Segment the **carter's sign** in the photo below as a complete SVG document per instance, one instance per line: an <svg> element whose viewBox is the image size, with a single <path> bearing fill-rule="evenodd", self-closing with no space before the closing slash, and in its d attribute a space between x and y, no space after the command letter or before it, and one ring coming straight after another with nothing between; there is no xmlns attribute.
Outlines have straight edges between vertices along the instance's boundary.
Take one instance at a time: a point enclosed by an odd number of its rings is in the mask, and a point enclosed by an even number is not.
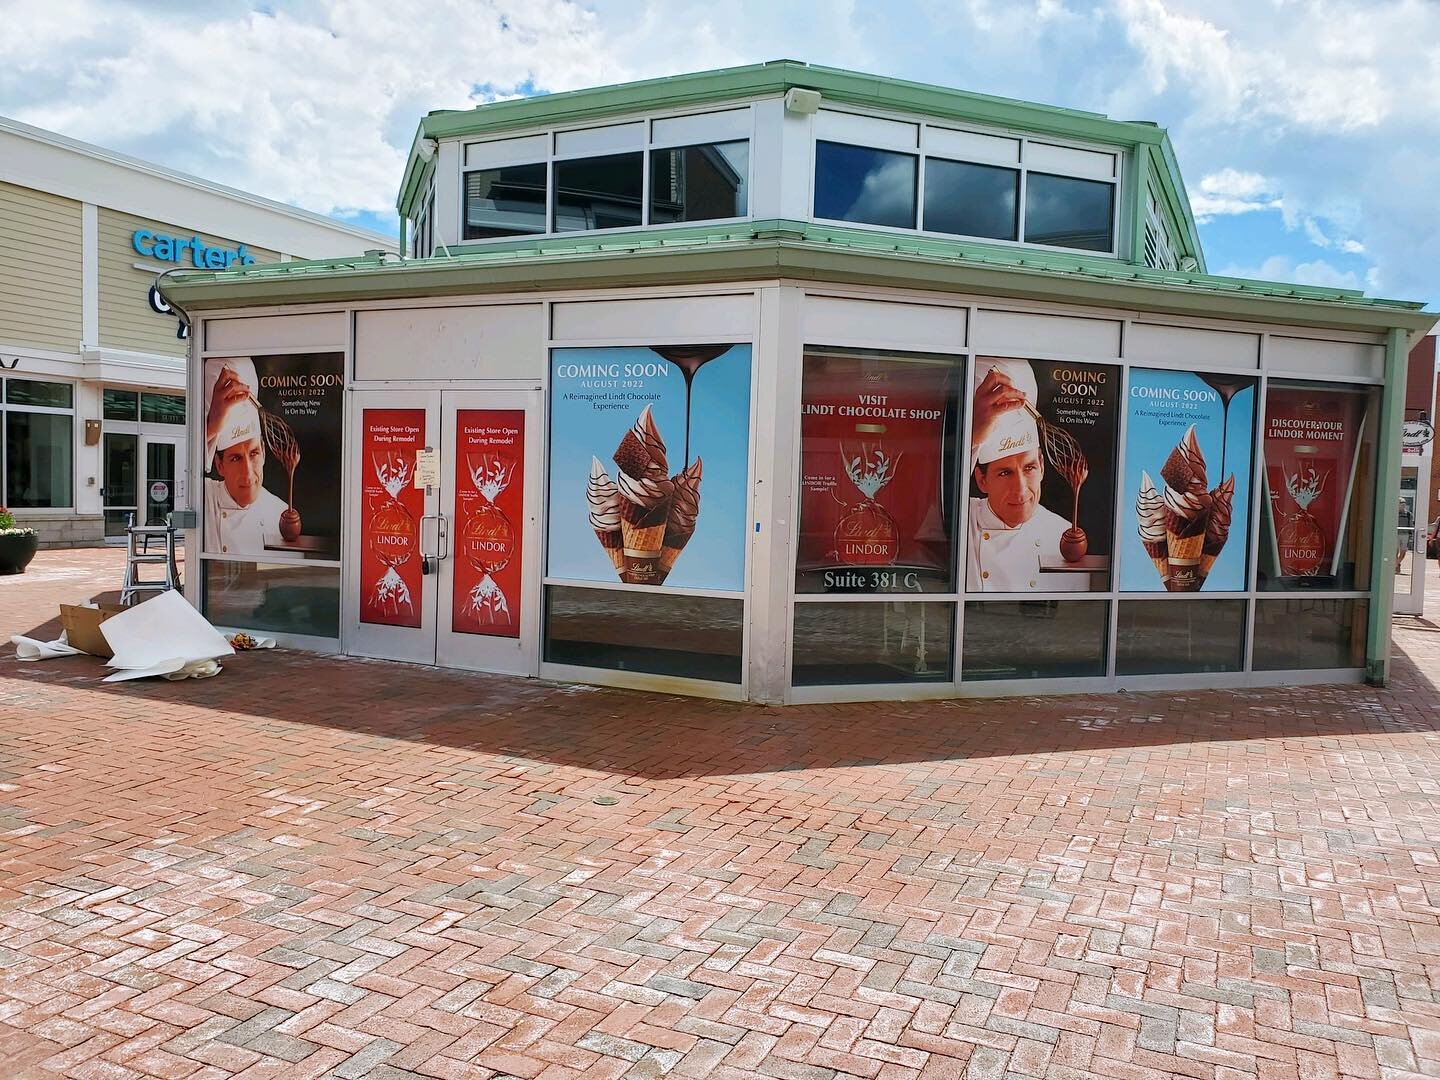
<svg viewBox="0 0 1440 1080"><path fill-rule="evenodd" d="M202 269L222 270L234 264L251 265L255 263L254 257L248 253L246 245L242 244L233 250L207 245L198 235L187 239L147 230L137 230L132 235L132 247L143 256L166 262L181 263L189 251L189 260L194 267Z"/></svg>

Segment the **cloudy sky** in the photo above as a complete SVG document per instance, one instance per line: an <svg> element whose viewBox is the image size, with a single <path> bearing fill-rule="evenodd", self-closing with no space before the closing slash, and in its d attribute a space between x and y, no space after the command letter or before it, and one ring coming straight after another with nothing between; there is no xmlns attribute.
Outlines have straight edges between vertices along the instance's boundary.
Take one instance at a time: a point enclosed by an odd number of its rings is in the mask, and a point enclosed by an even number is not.
<svg viewBox="0 0 1440 1080"><path fill-rule="evenodd" d="M490 100L785 57L1154 121L1171 131L1213 272L1365 289L1372 294L1440 302L1440 150L1440 4L1430 0L1104 0L702 0L272 0L263 4L224 0L0 0L0 114L393 234L395 189L418 117L429 109L469 107Z"/></svg>

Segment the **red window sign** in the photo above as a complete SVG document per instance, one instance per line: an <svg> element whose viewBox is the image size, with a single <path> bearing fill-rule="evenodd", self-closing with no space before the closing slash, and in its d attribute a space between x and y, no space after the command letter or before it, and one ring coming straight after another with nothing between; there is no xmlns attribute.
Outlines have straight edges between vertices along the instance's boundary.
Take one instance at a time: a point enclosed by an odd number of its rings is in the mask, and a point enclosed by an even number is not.
<svg viewBox="0 0 1440 1080"><path fill-rule="evenodd" d="M456 415L456 444L454 456L455 509L453 567L452 629L458 633L518 638L523 572L524 410L459 410Z"/></svg>
<svg viewBox="0 0 1440 1080"><path fill-rule="evenodd" d="M424 491L413 486L417 451L425 445L425 411L421 409L365 409L362 418L362 521L360 583L360 620L365 623L417 628L422 625L421 588L420 522L424 512Z"/></svg>
<svg viewBox="0 0 1440 1080"><path fill-rule="evenodd" d="M1264 449L1267 486L1281 577L1331 576L1337 572L1341 532L1350 507L1366 403L1365 395L1349 391L1272 387L1267 394Z"/></svg>

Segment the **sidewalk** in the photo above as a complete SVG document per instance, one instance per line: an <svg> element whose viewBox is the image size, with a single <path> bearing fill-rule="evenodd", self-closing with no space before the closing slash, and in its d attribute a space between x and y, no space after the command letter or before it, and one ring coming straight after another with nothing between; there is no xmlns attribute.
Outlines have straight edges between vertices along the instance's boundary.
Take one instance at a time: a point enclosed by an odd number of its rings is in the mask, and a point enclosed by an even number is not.
<svg viewBox="0 0 1440 1080"><path fill-rule="evenodd" d="M771 709L272 652L238 655L213 681L100 685L87 658L26 665L0 660L0 1077L709 1077L1408 1077L1440 1073L1440 624L1397 619L1393 685ZM0 632L8 636L104 581L60 574L60 554L42 553L32 582L0 581Z"/></svg>

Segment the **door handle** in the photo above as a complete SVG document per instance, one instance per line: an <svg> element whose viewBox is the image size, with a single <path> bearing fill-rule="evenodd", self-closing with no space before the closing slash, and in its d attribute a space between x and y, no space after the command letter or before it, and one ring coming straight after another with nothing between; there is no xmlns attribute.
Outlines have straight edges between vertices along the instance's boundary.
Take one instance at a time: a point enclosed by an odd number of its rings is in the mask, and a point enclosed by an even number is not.
<svg viewBox="0 0 1440 1080"><path fill-rule="evenodd" d="M422 575L427 575L435 571L439 558L438 550L443 518L438 514L421 516L418 524L419 542ZM432 520L436 521L436 552L426 552L425 535L425 523Z"/></svg>
<svg viewBox="0 0 1440 1080"><path fill-rule="evenodd" d="M435 557L437 562L443 561L449 558L450 554L449 525L449 519L444 515L437 515L437 553Z"/></svg>

